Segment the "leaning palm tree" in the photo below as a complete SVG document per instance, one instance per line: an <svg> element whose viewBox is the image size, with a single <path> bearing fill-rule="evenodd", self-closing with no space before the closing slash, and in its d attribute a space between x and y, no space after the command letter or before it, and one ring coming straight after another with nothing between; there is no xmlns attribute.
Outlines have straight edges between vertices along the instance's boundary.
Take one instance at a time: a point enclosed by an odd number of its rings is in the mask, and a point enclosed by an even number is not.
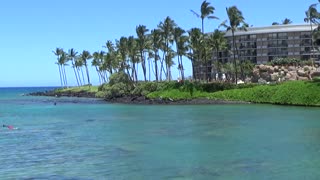
<svg viewBox="0 0 320 180"><path fill-rule="evenodd" d="M89 51L83 50L83 51L80 56L82 61L83 61L83 63L86 69L87 81L88 85L91 86L90 80L89 73L87 65L87 60L91 59L92 57Z"/></svg>
<svg viewBox="0 0 320 180"><path fill-rule="evenodd" d="M51 51L57 56L57 62L54 64L57 64L59 69L59 74L61 86L62 88L63 84L62 75L61 66L59 62L60 57L63 51L63 49L61 48L56 48L55 51Z"/></svg>
<svg viewBox="0 0 320 180"><path fill-rule="evenodd" d="M202 29L202 33L204 33L204 20L205 18L212 19L219 19L215 16L211 16L212 13L213 15L215 8L212 6L210 6L210 3L205 0L201 5L200 12L200 14L192 10L190 11L199 18L201 18Z"/></svg>
<svg viewBox="0 0 320 180"><path fill-rule="evenodd" d="M105 52L102 51L98 52L94 52L92 55L93 59L91 63L92 66L94 66L98 75L100 85L101 84L103 84L101 83L105 80L104 79L100 70L99 69L100 65L101 66L104 53Z"/></svg>
<svg viewBox="0 0 320 180"><path fill-rule="evenodd" d="M290 19L286 18L282 21L283 26L284 25L292 24L292 21Z"/></svg>
<svg viewBox="0 0 320 180"><path fill-rule="evenodd" d="M77 83L78 86L80 86L77 73L76 71L75 62L75 58L78 53L79 52L74 51L76 50L72 48L68 50L68 57L71 61L72 67L73 68Z"/></svg>
<svg viewBox="0 0 320 180"><path fill-rule="evenodd" d="M175 44L176 44L176 51L178 58L178 69L180 72L180 76L184 81L184 71L182 58L186 53L187 49L188 50L187 46L186 42L187 44L188 37L184 35L185 32L186 31L179 27L175 27L173 32Z"/></svg>
<svg viewBox="0 0 320 180"><path fill-rule="evenodd" d="M66 64L67 66L68 64L67 65L68 57L66 53L67 52L62 51L61 55L59 56L58 63L61 67L62 76L64 87L67 87L68 86L66 73L65 68Z"/></svg>
<svg viewBox="0 0 320 180"><path fill-rule="evenodd" d="M244 21L245 19L242 14L242 12L235 6L231 6L233 7L226 8L227 13L229 21L229 23L227 26L227 20L226 20L219 26L222 26L226 28L227 30L232 32L233 51L233 60L235 68L235 82L237 85L238 76L236 59L236 55L237 49L235 39L235 31L240 30L246 30L248 26L248 24ZM237 55L238 57L240 56L238 55Z"/></svg>
<svg viewBox="0 0 320 180"><path fill-rule="evenodd" d="M140 25L136 27L136 31L138 38L137 37L137 42L139 50L141 63L142 68L144 77L144 80L147 81L146 74L146 69L145 56L144 54L147 48L147 38L146 33L150 30L145 27L147 26L141 25Z"/></svg>

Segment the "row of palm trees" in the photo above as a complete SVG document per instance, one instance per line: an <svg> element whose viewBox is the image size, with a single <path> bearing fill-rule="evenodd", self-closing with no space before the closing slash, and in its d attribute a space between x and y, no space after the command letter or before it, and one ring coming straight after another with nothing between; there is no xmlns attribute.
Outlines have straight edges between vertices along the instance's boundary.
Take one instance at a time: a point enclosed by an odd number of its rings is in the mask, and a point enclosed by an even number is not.
<svg viewBox="0 0 320 180"><path fill-rule="evenodd" d="M128 74L132 81L137 82L138 78L139 70L142 70L142 76L144 81L148 81L153 80L157 81L172 80L172 67L177 63L180 78L183 80L186 78L184 72L184 64L186 59L191 60L192 70L192 78L196 80L200 79L209 81L215 78L210 75L214 67L220 78L222 73L225 73L233 82L237 83L239 74L241 79L245 79L247 67L251 67L247 62L236 60L236 54L239 58L238 48L235 42L235 32L239 30L247 30L248 26L242 13L236 6L227 7L226 12L229 19L222 22L219 27L223 27L232 32L232 44L227 42L222 31L215 29L213 33L204 33L204 19L213 19L218 20L219 18L213 15L215 8L209 4L206 0L201 4L199 13L191 9L192 13L201 19L201 28L193 28L187 31L178 26L175 21L168 17L161 21L156 28L150 30L144 25L138 25L136 28L136 36L121 37L113 42L109 40L104 46L104 51L99 51L92 53L85 50L79 54L73 49L69 49L67 53L63 49L58 48L53 52L57 57L57 63L60 76L61 86L68 86L65 67L70 61L79 87L80 85L91 84L88 68L88 60L92 59L91 65L95 67L100 83L107 83L108 77L114 73L122 71ZM319 14L316 8L317 4L312 4L307 11L305 21L310 23L312 31L312 24L319 23ZM217 54L221 51L231 49L233 56L232 63L225 62L213 61L213 51ZM203 76L195 73L195 67L199 67L200 64L205 66L205 72ZM177 62L173 61L177 58ZM287 18L286 21L291 21Z"/></svg>

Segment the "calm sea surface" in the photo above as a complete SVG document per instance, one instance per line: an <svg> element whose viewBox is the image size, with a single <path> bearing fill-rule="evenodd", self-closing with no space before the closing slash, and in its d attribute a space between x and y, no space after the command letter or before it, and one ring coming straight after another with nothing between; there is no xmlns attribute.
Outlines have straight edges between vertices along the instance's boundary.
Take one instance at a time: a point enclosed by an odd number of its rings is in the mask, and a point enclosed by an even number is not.
<svg viewBox="0 0 320 180"><path fill-rule="evenodd" d="M44 90L51 88L0 88L0 125L9 124L21 128L17 130L10 130L0 127L0 179L116 179L197 179L298 179L320 179L320 108L293 107L264 105L206 105L190 106L131 105L109 104L95 99L38 97L21 96L25 93Z"/></svg>

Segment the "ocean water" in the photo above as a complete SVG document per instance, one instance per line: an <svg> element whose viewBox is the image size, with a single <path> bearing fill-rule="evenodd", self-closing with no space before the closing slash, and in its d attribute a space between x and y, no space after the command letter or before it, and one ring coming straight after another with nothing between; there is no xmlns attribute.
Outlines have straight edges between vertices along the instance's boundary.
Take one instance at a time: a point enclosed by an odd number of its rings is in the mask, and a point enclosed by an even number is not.
<svg viewBox="0 0 320 180"><path fill-rule="evenodd" d="M182 106L166 105L133 105L111 104L96 99L40 97L23 96L24 93L46 90L51 88L0 88L0 125L9 124L19 128L18 131L0 127L0 179L91 179L195 179L320 179L320 108L315 108L262 105L189 105Z"/></svg>

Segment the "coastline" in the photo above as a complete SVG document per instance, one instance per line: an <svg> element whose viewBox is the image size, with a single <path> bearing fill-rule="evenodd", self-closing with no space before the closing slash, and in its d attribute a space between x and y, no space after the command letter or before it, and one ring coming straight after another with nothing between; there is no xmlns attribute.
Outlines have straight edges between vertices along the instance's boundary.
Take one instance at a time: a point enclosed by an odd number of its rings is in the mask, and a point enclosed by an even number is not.
<svg viewBox="0 0 320 180"><path fill-rule="evenodd" d="M171 99L164 99L160 98L154 99L150 99L144 96L121 96L123 97L105 98L99 98L102 99L107 103L118 104L123 104L144 105L193 105L226 104L252 104L251 102L237 101L231 101L217 100L204 98L188 99L175 100ZM69 97L90 98L97 98L93 92L80 91L78 92L67 91L63 92L58 92L54 90L50 91L38 92L32 92L25 95L30 96L40 96L61 97Z"/></svg>

